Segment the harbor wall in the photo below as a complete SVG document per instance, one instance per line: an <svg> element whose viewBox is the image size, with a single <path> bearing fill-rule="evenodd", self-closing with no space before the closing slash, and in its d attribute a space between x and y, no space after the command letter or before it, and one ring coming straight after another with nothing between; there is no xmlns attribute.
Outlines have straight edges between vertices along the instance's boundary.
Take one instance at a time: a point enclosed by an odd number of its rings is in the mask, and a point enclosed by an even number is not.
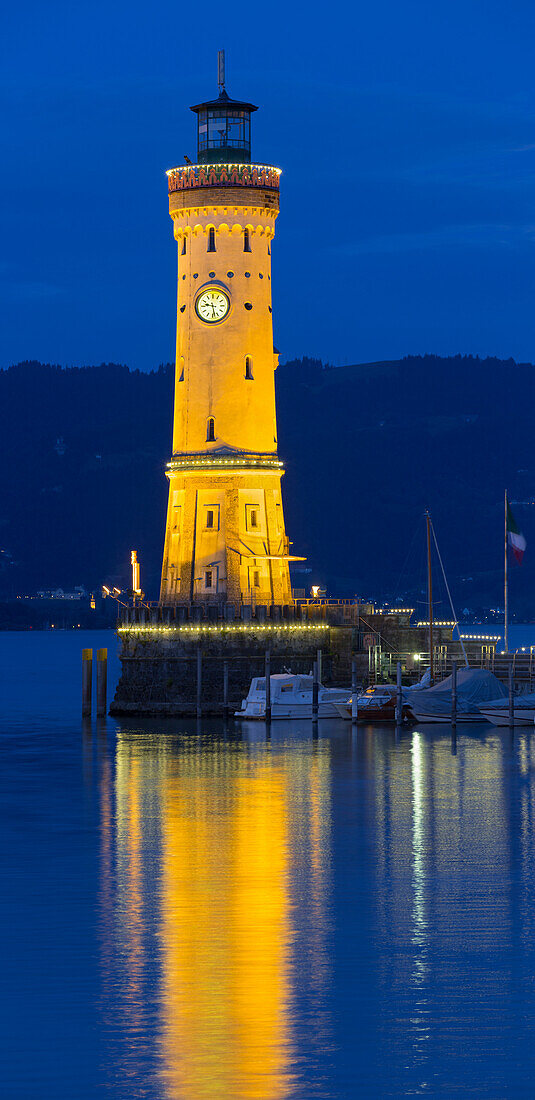
<svg viewBox="0 0 535 1100"><path fill-rule="evenodd" d="M208 715L224 714L224 665L228 663L228 706L231 713L239 708L243 697L247 695L252 677L264 675L266 650L270 650L270 675L287 671L310 674L318 649L322 651L323 676L328 682L331 678L331 656L329 648L329 631L324 625L201 627L143 629L134 625L121 629L122 648L121 657L122 671L110 711L112 715L192 716L196 714L199 700L202 713ZM198 690L199 661L201 682Z"/></svg>

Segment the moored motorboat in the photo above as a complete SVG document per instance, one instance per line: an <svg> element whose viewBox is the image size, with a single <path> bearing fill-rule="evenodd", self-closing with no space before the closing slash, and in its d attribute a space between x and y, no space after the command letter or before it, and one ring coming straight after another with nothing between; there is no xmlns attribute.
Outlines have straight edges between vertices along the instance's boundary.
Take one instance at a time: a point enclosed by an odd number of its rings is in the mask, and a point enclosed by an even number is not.
<svg viewBox="0 0 535 1100"><path fill-rule="evenodd" d="M357 697L357 717L359 721L376 722L394 722L396 706L396 685L388 684L372 685ZM352 718L352 696L347 701L337 704L338 713L345 719ZM408 709L403 702L403 721L407 721Z"/></svg>
<svg viewBox="0 0 535 1100"><path fill-rule="evenodd" d="M270 677L271 719L312 719L313 695L313 677L309 675L275 674ZM243 699L241 709L235 712L235 717L242 719L266 720L266 677L257 677L252 680L247 697ZM318 684L318 718L339 718L337 705L346 702L349 694L349 689L331 689Z"/></svg>
<svg viewBox="0 0 535 1100"><path fill-rule="evenodd" d="M514 708L514 725L525 726L533 726L535 719L535 693L522 693L514 696L513 702ZM511 724L509 716L509 698L494 699L480 706L480 711L493 725L507 727Z"/></svg>
<svg viewBox="0 0 535 1100"><path fill-rule="evenodd" d="M464 668L457 671L457 695L456 718L457 723L481 723L487 719L482 710L487 702L505 699L507 693L505 688L489 670ZM432 687L422 690L412 689L407 701L410 711L415 721L425 723L451 723L452 715L452 677L450 676Z"/></svg>

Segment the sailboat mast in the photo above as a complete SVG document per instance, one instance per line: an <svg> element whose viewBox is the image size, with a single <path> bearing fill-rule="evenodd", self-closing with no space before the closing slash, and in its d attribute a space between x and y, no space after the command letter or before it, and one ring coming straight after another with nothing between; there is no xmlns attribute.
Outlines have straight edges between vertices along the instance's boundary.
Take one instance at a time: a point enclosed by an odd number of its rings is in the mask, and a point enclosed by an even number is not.
<svg viewBox="0 0 535 1100"><path fill-rule="evenodd" d="M509 653L508 608L508 559L507 550L508 546L507 531L508 495L505 489L505 504L504 527L504 648L506 653Z"/></svg>
<svg viewBox="0 0 535 1100"><path fill-rule="evenodd" d="M428 596L429 618L429 645L430 667L430 673L431 683L434 684L434 658L433 635L433 604L432 581L431 552L431 529L429 512L427 510L426 514L427 536L428 572Z"/></svg>

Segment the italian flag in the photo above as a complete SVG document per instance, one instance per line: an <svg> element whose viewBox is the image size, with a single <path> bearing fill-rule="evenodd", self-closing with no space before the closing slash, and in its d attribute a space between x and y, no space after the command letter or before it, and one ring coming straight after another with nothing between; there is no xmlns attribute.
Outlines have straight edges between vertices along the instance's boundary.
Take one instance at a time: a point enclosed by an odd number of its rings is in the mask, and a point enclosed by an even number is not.
<svg viewBox="0 0 535 1100"><path fill-rule="evenodd" d="M526 541L523 535L520 531L517 525L510 507L507 502L507 518L506 522L507 538L507 542L511 549L518 564L521 564L526 547Z"/></svg>

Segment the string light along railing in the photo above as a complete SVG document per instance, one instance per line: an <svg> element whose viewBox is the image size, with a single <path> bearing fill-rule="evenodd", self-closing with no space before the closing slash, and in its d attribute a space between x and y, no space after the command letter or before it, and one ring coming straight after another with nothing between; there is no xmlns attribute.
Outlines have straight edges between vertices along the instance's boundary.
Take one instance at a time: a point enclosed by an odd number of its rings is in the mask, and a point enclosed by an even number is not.
<svg viewBox="0 0 535 1100"><path fill-rule="evenodd" d="M245 470L253 469L282 470L284 463L275 456L244 456L240 458L230 458L218 456L210 456L199 458L194 458L190 456L182 456L171 459L166 465L166 469L170 471L182 470L209 469L241 468Z"/></svg>
<svg viewBox="0 0 535 1100"><path fill-rule="evenodd" d="M500 641L501 635L470 634L469 634L460 634L460 638L464 640L478 640L492 642Z"/></svg>
<svg viewBox="0 0 535 1100"><path fill-rule="evenodd" d="M434 620L433 625L439 627L453 627L457 626L457 622L453 621L444 621ZM427 621L420 621L416 623L416 627L428 627L429 623L427 619Z"/></svg>
<svg viewBox="0 0 535 1100"><path fill-rule="evenodd" d="M217 626L198 624L185 625L179 626L165 625L137 624L133 623L118 627L118 633L174 634L178 633L189 634L196 633L211 634L234 633L260 633L280 631L287 632L304 632L324 631L329 629L329 625L324 623L312 624L290 624L226 625Z"/></svg>

